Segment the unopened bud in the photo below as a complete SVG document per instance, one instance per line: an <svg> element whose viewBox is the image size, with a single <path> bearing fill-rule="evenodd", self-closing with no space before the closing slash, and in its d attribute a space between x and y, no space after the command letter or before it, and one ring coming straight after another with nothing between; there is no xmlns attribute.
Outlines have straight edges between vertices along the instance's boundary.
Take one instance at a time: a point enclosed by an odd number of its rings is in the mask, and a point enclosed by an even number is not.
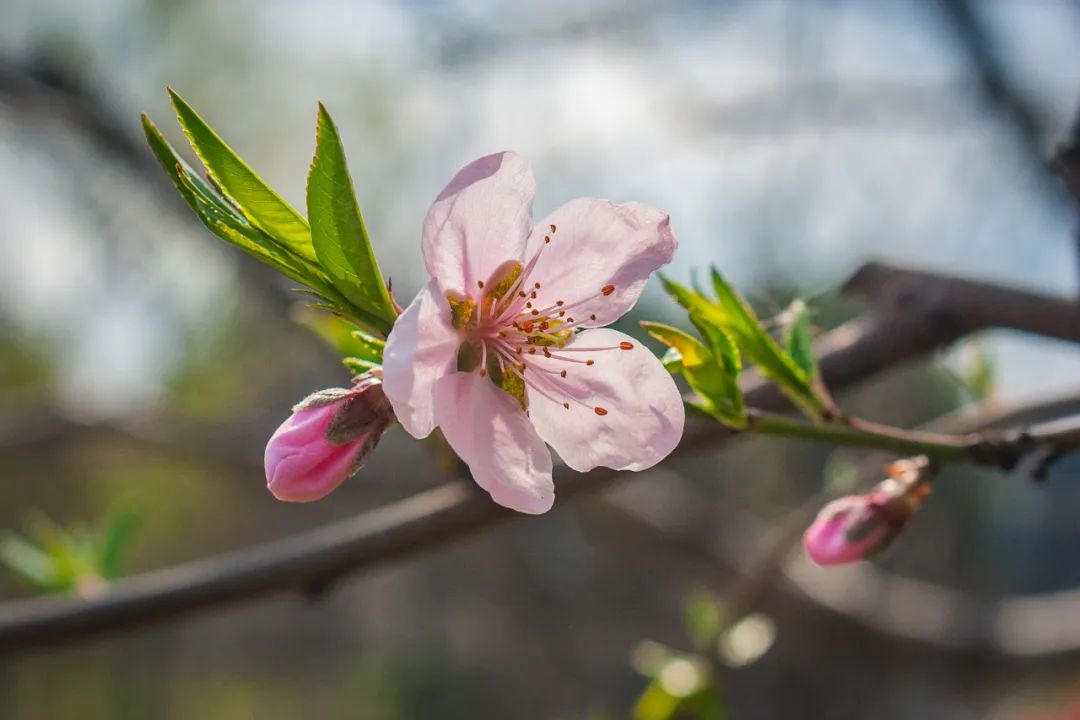
<svg viewBox="0 0 1080 720"><path fill-rule="evenodd" d="M292 502L307 502L323 498L361 468L393 419L392 409L382 389L380 372L372 371L360 377L352 389L332 388L314 393L296 405L291 416L277 429L267 443L264 459L268 488L277 499Z"/></svg>
<svg viewBox="0 0 1080 720"><path fill-rule="evenodd" d="M871 558L885 550L903 530L930 492L930 484L924 480L929 466L924 457L895 463L888 468L891 476L877 485L872 491L865 495L843 497L826 505L804 535L804 546L812 561L821 566L845 564Z"/></svg>

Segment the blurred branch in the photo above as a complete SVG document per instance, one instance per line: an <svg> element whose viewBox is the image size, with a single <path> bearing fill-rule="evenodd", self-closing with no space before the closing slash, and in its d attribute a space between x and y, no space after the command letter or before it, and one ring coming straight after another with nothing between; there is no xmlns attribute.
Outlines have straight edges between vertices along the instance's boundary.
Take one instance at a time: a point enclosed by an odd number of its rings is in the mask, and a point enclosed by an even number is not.
<svg viewBox="0 0 1080 720"><path fill-rule="evenodd" d="M980 92L987 103L998 109L1003 118L1013 130L1015 136L1043 180L1052 180L1045 162L1046 154L1043 146L1044 124L1038 113L1019 89L1011 84L1007 71L991 37L983 28L978 17L978 6L970 0L942 0L941 4L946 18L961 47L969 59L976 75ZM1057 185L1047 182L1050 197L1060 197Z"/></svg>
<svg viewBox="0 0 1080 720"><path fill-rule="evenodd" d="M315 592L344 575L429 551L520 516L502 508L467 483L453 482L348 520L293 537L116 582L105 597L90 601L27 600L0 606L0 651L70 642L124 628L164 621L275 592L288 591ZM1003 287L875 264L861 270L847 287L871 296L877 303L876 310L825 335L818 344L824 381L836 391L944 346L969 333L996 325L1080 342L1080 303ZM601 490L625 475L602 468L582 475L561 467L555 474L561 503ZM699 450L713 450L734 433L713 422L689 427L673 459ZM748 405L775 412L791 407L777 389L756 377L747 377L744 387ZM894 282L906 289L902 293L890 289ZM872 278L875 291L865 287Z"/></svg>
<svg viewBox="0 0 1080 720"><path fill-rule="evenodd" d="M705 581L723 594L720 601L727 624L760 609L788 610L795 603L795 616L806 622L806 603L844 621L885 636L952 653L991 653L1008 660L1080 652L1080 633L1072 620L1080 615L1080 590L1025 596L1010 596L990 601L933 583L894 576L868 563L844 570L815 568L800 555L794 555L803 532L820 508L837 494L824 489L807 499L768 531L759 527L739 535L765 536L754 553L745 542L706 542L676 525L615 502L589 503L586 511L590 520L636 557L653 557L666 567L679 569L698 582ZM953 415L929 424L930 428L972 432L1056 418L1080 412L1080 392L1070 395L1044 399L1006 409L977 407L960 417ZM866 467L881 475L881 457L867 459ZM830 582L820 582L826 573Z"/></svg>
<svg viewBox="0 0 1080 720"><path fill-rule="evenodd" d="M200 224L156 162L140 136L127 132L124 128L135 127L136 113L131 113L130 122L112 109L104 94L86 85L72 72L48 59L26 62L0 54L0 105L34 126L38 126L43 119L59 120L79 132L106 157L120 163L133 175L138 177L159 196L164 206L170 208L193 228L199 227L191 234L209 241L211 237ZM276 272L258 263L240 262L236 270L251 283L278 312L270 313L281 318L296 301L296 297L280 280Z"/></svg>

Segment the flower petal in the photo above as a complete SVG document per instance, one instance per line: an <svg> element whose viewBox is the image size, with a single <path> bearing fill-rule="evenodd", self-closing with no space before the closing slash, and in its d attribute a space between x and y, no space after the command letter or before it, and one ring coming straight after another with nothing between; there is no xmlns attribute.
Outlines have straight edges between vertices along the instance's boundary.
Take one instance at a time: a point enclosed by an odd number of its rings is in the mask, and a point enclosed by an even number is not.
<svg viewBox="0 0 1080 720"><path fill-rule="evenodd" d="M440 292L436 283L432 281L424 287L395 323L387 340L383 361L383 389L393 408L398 421L413 437L422 438L430 434L435 425L433 394L433 385L439 379L456 370L456 359L461 340L450 322L450 309L447 301Z"/></svg>
<svg viewBox="0 0 1080 720"><path fill-rule="evenodd" d="M584 472L597 466L637 471L651 467L669 454L677 445L682 435L685 413L681 396L671 376L651 352L627 335L610 329L596 329L578 333L567 348L615 347L594 353L568 352L567 357L595 360L593 366L559 361L558 350L551 359L538 355L527 361L553 373L534 373L533 382L542 382L543 390L555 400L545 397L530 386L527 390L530 416L538 433L572 469ZM631 343L631 350L619 349L620 343ZM602 415L593 410L597 407L607 411ZM561 404L565 398L570 406L568 410ZM557 374L563 370L568 372L564 379Z"/></svg>
<svg viewBox="0 0 1080 720"><path fill-rule="evenodd" d="M474 479L499 504L522 513L539 514L551 509L554 500L551 454L516 401L509 394L495 386L489 379L478 374L457 372L439 381L435 387L435 405L436 419L451 447L469 467Z"/></svg>
<svg viewBox="0 0 1080 720"><path fill-rule="evenodd" d="M530 167L524 159L511 151L483 157L469 164L459 172L431 206L424 221L422 240L423 254L429 275L438 281L442 293L474 293L478 281L486 281L502 262L521 258L531 223L532 204L535 193L535 181Z"/></svg>
<svg viewBox="0 0 1080 720"><path fill-rule="evenodd" d="M580 326L597 327L609 324L625 313L635 304L651 274L672 259L677 243L666 213L641 203L614 204L596 198L578 198L567 203L539 223L530 236L525 257L532 257L543 248L542 254L529 278L541 284L538 301L540 308L561 300L573 308L567 314L577 319ZM613 288L607 296L601 293L609 284ZM550 236L551 242L545 245L545 236Z"/></svg>

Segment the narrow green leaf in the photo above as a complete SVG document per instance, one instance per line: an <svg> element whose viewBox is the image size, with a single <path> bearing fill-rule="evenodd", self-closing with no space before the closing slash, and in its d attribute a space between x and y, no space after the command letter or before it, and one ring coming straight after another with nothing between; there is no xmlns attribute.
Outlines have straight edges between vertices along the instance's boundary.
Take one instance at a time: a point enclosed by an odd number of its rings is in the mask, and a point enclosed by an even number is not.
<svg viewBox="0 0 1080 720"><path fill-rule="evenodd" d="M97 572L104 579L108 580L120 577L123 565L130 551L135 534L141 520L136 512L129 510L121 510L110 515L98 541L97 560Z"/></svg>
<svg viewBox="0 0 1080 720"><path fill-rule="evenodd" d="M40 588L49 589L55 588L58 583L58 579L52 557L47 553L16 534L12 533L0 539L0 562L13 572L21 576L30 583Z"/></svg>
<svg viewBox="0 0 1080 720"><path fill-rule="evenodd" d="M797 366L811 379L817 377L818 371L816 360L814 356L811 318L809 310L803 300L796 300L786 312L787 321L784 330L786 348L789 355Z"/></svg>
<svg viewBox="0 0 1080 720"><path fill-rule="evenodd" d="M705 319L730 332L735 338L740 350L751 360L762 374L773 381L813 418L820 417L824 408L821 401L814 391L807 375L785 352L761 325L757 317L741 297L714 267L711 273L717 301L711 305L712 310L701 313Z"/></svg>
<svg viewBox="0 0 1080 720"><path fill-rule="evenodd" d="M235 203L248 220L280 243L308 260L315 261L316 257L308 225L302 216L261 179L203 120L176 92L169 88L169 93L179 121L194 150L223 194Z"/></svg>
<svg viewBox="0 0 1080 720"><path fill-rule="evenodd" d="M214 206L223 214L239 219L244 219L232 206L218 196L218 192L197 173L190 166L175 150L146 115L142 113L141 117L145 136L152 151L162 168L170 178L186 202L197 211L196 201L189 186L193 186L204 201ZM187 182L182 181L181 176L187 176Z"/></svg>
<svg viewBox="0 0 1080 720"><path fill-rule="evenodd" d="M356 199L339 134L326 108L320 102L317 130L316 149L309 172L306 197L313 245L322 266L340 292L354 304L385 320L387 331L393 323L396 314L380 272Z"/></svg>

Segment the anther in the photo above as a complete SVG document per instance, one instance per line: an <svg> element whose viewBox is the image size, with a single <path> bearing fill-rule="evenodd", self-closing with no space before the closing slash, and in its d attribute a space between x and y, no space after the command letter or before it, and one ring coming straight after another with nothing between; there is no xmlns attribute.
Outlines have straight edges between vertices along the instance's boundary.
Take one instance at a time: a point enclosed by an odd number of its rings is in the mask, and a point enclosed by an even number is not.
<svg viewBox="0 0 1080 720"><path fill-rule="evenodd" d="M560 307L564 305L564 301L562 300L557 300L556 303L556 305Z"/></svg>
<svg viewBox="0 0 1080 720"><path fill-rule="evenodd" d="M527 302L526 304L526 308L531 308L533 307L531 302Z"/></svg>
<svg viewBox="0 0 1080 720"><path fill-rule="evenodd" d="M482 368L479 371L480 376L482 377L486 376L487 372L486 369Z"/></svg>
<svg viewBox="0 0 1080 720"><path fill-rule="evenodd" d="M545 244L547 244L551 242L551 240L550 236L545 236L544 240Z"/></svg>
<svg viewBox="0 0 1080 720"><path fill-rule="evenodd" d="M588 366L592 366L594 364L594 360L590 359L588 359L585 364Z"/></svg>
<svg viewBox="0 0 1080 720"><path fill-rule="evenodd" d="M516 353L520 355L523 353L523 347L519 346L516 349Z"/></svg>
<svg viewBox="0 0 1080 720"><path fill-rule="evenodd" d="M595 314L591 314L590 316L590 320L594 321L597 320L597 316Z"/></svg>
<svg viewBox="0 0 1080 720"><path fill-rule="evenodd" d="M608 296L612 294L615 289L614 285L609 284L603 287L601 291L604 296Z"/></svg>
<svg viewBox="0 0 1080 720"><path fill-rule="evenodd" d="M626 341L621 341L619 347L623 350L633 350L633 344Z"/></svg>
<svg viewBox="0 0 1080 720"><path fill-rule="evenodd" d="M563 402L563 407L568 410L570 407L569 403L567 402Z"/></svg>
<svg viewBox="0 0 1080 720"><path fill-rule="evenodd" d="M537 309L532 309L531 312L532 315L539 315L539 310Z"/></svg>
<svg viewBox="0 0 1080 720"><path fill-rule="evenodd" d="M540 289L541 288L541 284L539 282L535 282L534 284L534 288L536 289Z"/></svg>
<svg viewBox="0 0 1080 720"><path fill-rule="evenodd" d="M522 298L526 298L527 297L525 293L520 291L519 291L518 295Z"/></svg>
<svg viewBox="0 0 1080 720"><path fill-rule="evenodd" d="M551 232L554 233L556 232L556 226L555 224L551 224L550 227Z"/></svg>
<svg viewBox="0 0 1080 720"><path fill-rule="evenodd" d="M530 296L532 299L536 299L537 295L538 294L534 291L533 290L530 294Z"/></svg>
<svg viewBox="0 0 1080 720"><path fill-rule="evenodd" d="M560 376L563 378L565 378L567 376L567 372L565 369L560 372Z"/></svg>
<svg viewBox="0 0 1080 720"><path fill-rule="evenodd" d="M567 317L567 323L573 323L574 321L575 320L571 317Z"/></svg>
<svg viewBox="0 0 1080 720"><path fill-rule="evenodd" d="M484 282L482 281L478 281L477 283L479 288L482 289L484 288Z"/></svg>
<svg viewBox="0 0 1080 720"><path fill-rule="evenodd" d="M549 358L553 357L550 351L546 348L543 350L545 357Z"/></svg>
<svg viewBox="0 0 1080 720"><path fill-rule="evenodd" d="M533 347L529 349L529 354L533 355L536 354L536 349L537 348Z"/></svg>
<svg viewBox="0 0 1080 720"><path fill-rule="evenodd" d="M608 412L605 408L598 406L594 407L594 413L599 416L603 416L608 414Z"/></svg>

